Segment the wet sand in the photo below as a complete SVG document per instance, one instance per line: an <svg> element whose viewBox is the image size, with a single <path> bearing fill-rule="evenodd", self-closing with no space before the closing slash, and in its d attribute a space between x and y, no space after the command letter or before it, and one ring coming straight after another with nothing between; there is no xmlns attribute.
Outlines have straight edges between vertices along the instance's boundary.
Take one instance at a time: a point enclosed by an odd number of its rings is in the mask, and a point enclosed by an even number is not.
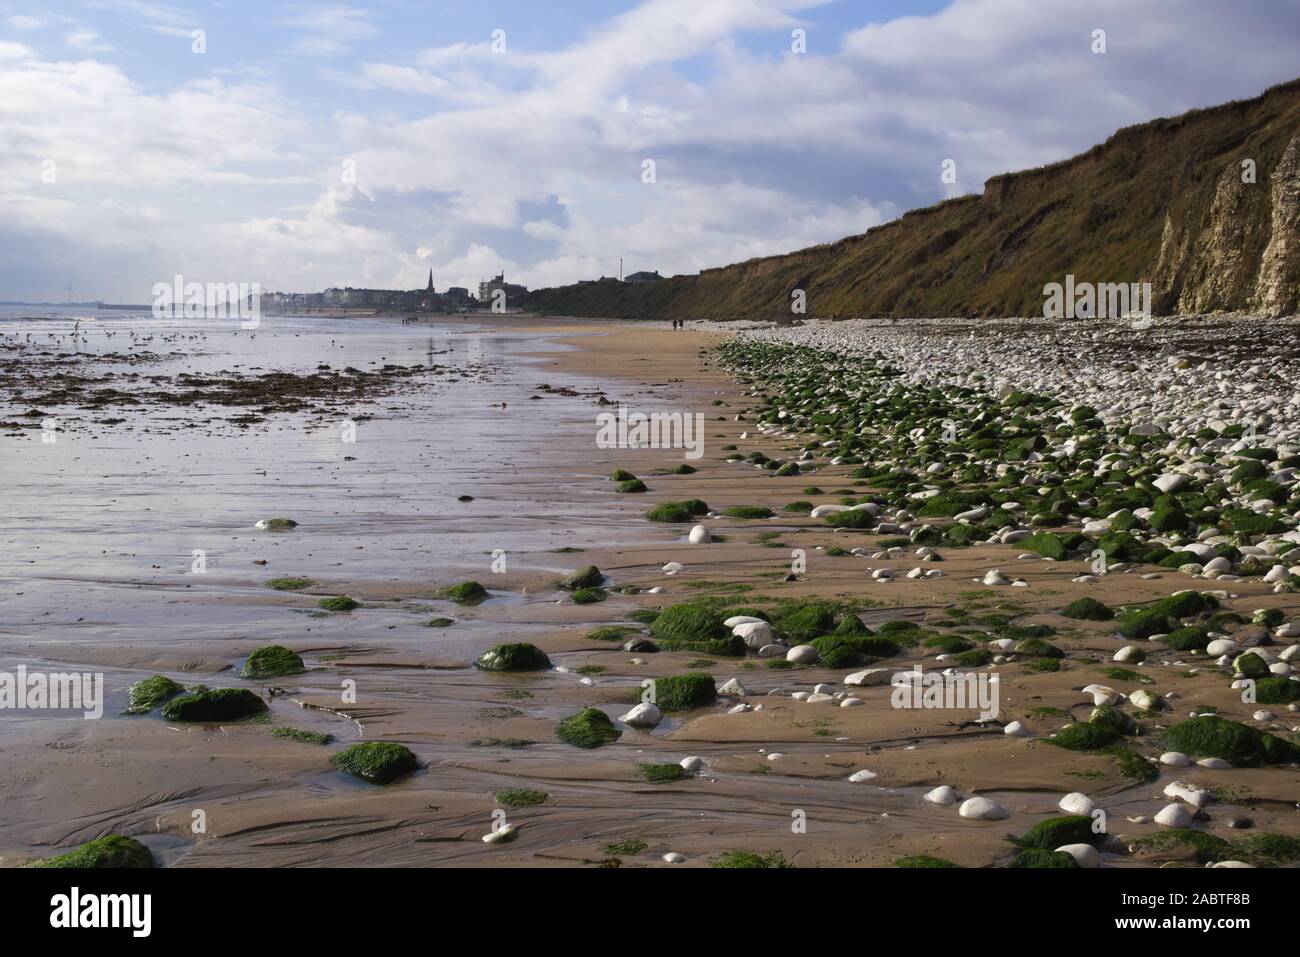
<svg viewBox="0 0 1300 957"><path fill-rule="evenodd" d="M83 473L49 494L49 513L6 521L0 656L6 667L102 669L110 695L104 719L0 717L0 855L9 866L112 832L135 835L169 866L572 866L611 863L605 844L639 838L646 850L617 857L623 866L658 866L668 850L701 867L722 850L779 851L797 865L886 865L907 854L936 854L968 867L1004 863L1015 849L1004 838L1054 814L1061 795L1082 790L1103 804L1121 844L1158 826L1126 821L1166 805L1159 793L1171 779L1224 789L1206 829L1225 837L1229 814L1249 814L1258 830L1300 835L1295 769L1162 769L1159 781L1134 785L1108 756L1080 754L968 724L976 712L891 709L888 687L860 688L857 709L791 700L789 692L840 683L849 669L768 670L761 661L717 658L705 668L719 684L738 676L762 711L728 715L723 704L671 716L653 732L625 728L618 743L587 752L556 741L555 722L587 705L617 717L633 703L639 680L701 668L694 653L633 654L584 636L641 608L661 608L698 595L733 594L738 605L779 598L834 597L862 601L867 625L900 618L933 623L951 605L1036 617L1087 594L1111 604L1163 597L1184 584L1173 571L1156 580L1114 573L1098 587L1073 582L1079 562L1018 561L1016 545L944 550L943 579L874 583L856 556L828 557L824 548L874 544L878 537L778 512L789 501L837 502L802 492L812 481L828 492L848 484L849 465L787 478L724 460L723 444L778 455L785 446L732 420L749 401L704 351L722 337L639 325L511 319L504 331L466 323L447 337L480 336L508 370L492 397L507 409L460 409L450 387L431 407L423 395L382 410L375 435L347 447L283 429L279 453L253 448L268 473L235 489L208 489L199 510L181 482L164 491L111 428L63 470ZM264 692L266 684L235 677L243 656L270 641L290 646L307 661L308 674L278 681L269 721L196 726L120 716L129 684L153 673ZM1091 681L1134 690L1101 674L1122 642L1108 625L1052 620L1069 658L1061 672L1037 674L1016 663L1002 666L1002 713L1046 736L1066 719L1032 717L1040 707L1086 717ZM605 400L642 409L704 412L705 453L693 475L665 474L684 460L682 450L598 449L594 417ZM1251 712L1212 670L1186 677L1188 657L1170 653L1147 662L1152 691L1179 696L1155 725L1169 724L1202 705L1247 722ZM330 769L328 755L355 740L388 740L408 745L426 767L386 788L358 783ZM760 504L778 511L772 520L709 520L725 541L699 547L686 542L688 526L654 525L641 517L654 503L698 497L714 508ZM564 671L502 675L473 669L471 660L498 641L533 641ZM615 584L666 589L576 606L554 584L564 572L595 563ZM1013 813L1006 821L970 821L920 798L939 783L998 800ZM538 788L549 795L542 806L505 809L519 836L508 844L484 845L504 787ZM700 775L664 785L644 782L635 765L678 761L695 754L707 762ZM1292 597L1241 581L1224 607L1298 609ZM104 521L120 504L101 492L106 459L135 481L128 513ZM474 608L439 600L437 589L468 577L484 582L493 598ZM451 448L408 434L413 418L462 419ZM1032 576L1029 589L983 588L976 581L991 566ZM275 725L329 732L338 740L327 747L272 738ZM617 495L607 476L617 467L636 473L651 487L647 494ZM317 583L302 593L272 592L262 583L275 575L309 575ZM349 614L320 614L317 598L346 593L365 604ZM275 513L301 521L292 533L255 533L252 522ZM933 649L910 648L884 665L899 671L930 657ZM189 548L209 547L210 572L189 575ZM807 575L785 583L793 547L807 551ZM339 701L344 679L356 681L357 704ZM505 574L490 572L494 548L509 556ZM1159 862L1107 853L1108 866ZM448 629L424 626L434 615L456 619ZM863 768L879 775L865 784L846 780ZM671 578L659 569L674 559L687 567ZM206 815L206 834L191 829L197 809ZM603 666L585 685L577 667ZM427 473L408 471L426 453ZM1282 730L1296 719L1279 708Z"/></svg>

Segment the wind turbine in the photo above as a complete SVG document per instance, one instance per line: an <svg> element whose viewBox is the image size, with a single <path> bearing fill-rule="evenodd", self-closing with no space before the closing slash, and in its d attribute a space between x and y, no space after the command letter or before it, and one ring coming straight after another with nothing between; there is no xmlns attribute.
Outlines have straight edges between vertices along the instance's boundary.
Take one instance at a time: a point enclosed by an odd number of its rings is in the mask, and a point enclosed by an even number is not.
<svg viewBox="0 0 1300 957"><path fill-rule="evenodd" d="M72 306L74 288L72 283L70 281L66 288L68 296L68 304Z"/></svg>

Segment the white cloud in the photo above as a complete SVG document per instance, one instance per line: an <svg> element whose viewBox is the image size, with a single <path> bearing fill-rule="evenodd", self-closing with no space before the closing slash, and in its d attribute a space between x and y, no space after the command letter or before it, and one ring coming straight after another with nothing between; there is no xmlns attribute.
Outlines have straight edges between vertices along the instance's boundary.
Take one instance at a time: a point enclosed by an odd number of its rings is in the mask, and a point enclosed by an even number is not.
<svg viewBox="0 0 1300 957"><path fill-rule="evenodd" d="M380 32L372 21L372 14L364 9L340 5L331 5L319 8L307 7L299 8L292 17L279 21L282 26L288 26L299 32L299 37L293 47L295 52L309 56L330 57L349 52L356 40L376 36Z"/></svg>
<svg viewBox="0 0 1300 957"><path fill-rule="evenodd" d="M113 50L112 46L102 41L99 33L93 30L84 28L68 33L65 38L68 45L83 52L92 53L109 52Z"/></svg>
<svg viewBox="0 0 1300 957"><path fill-rule="evenodd" d="M11 16L6 19L6 23L13 29L21 31L30 31L42 28L47 25L48 21L43 18L20 14Z"/></svg>

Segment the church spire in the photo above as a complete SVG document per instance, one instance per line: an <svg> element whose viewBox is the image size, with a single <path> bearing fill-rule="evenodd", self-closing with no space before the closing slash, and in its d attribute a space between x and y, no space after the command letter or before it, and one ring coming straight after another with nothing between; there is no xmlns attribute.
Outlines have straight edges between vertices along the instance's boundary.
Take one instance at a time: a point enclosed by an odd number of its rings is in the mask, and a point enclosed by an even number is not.
<svg viewBox="0 0 1300 957"><path fill-rule="evenodd" d="M432 270L430 269L427 288L426 291L430 293L434 293L434 287Z"/></svg>

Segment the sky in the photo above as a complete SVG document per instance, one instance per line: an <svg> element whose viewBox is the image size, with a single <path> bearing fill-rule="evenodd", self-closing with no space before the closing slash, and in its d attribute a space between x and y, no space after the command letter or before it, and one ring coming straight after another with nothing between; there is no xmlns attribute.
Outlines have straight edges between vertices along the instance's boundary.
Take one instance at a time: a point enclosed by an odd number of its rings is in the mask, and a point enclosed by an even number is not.
<svg viewBox="0 0 1300 957"><path fill-rule="evenodd" d="M432 269L436 288L468 286L497 273L534 288L617 274L619 268L679 274L839 239L950 196L978 191L996 173L1047 164L1085 150L1123 126L1247 96L1300 75L1300 1L1280 0L445 0L155 2L151 0L0 0L0 299L85 300L150 303L155 282L259 283L264 290L318 291L330 286L423 288Z"/></svg>

